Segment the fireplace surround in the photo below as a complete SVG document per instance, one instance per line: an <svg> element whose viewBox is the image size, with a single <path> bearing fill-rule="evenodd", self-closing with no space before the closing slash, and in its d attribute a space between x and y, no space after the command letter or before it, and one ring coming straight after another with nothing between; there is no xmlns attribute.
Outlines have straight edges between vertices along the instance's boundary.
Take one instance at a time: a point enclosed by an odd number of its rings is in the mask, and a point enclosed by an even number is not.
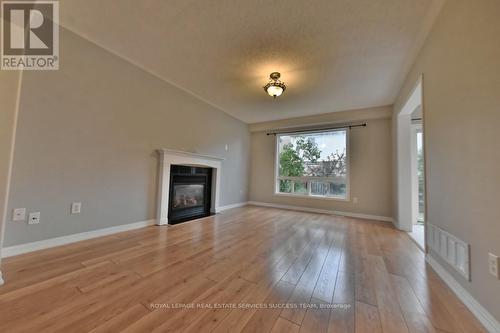
<svg viewBox="0 0 500 333"><path fill-rule="evenodd" d="M172 165L189 167L210 168L211 172L210 207L210 214L219 213L220 180L221 178L221 169L223 158L198 153L167 149L158 150L160 160L158 194L158 202L157 225L162 225L173 224L177 221L169 221L171 187L170 189L171 171Z"/></svg>

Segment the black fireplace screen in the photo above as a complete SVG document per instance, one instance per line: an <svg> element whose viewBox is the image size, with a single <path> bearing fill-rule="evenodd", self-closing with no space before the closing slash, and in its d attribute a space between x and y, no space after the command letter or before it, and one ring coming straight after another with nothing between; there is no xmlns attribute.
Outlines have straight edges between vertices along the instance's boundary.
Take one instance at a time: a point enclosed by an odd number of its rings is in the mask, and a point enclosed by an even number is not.
<svg viewBox="0 0 500 333"><path fill-rule="evenodd" d="M211 191L212 169L206 168L187 166L171 165L170 181L169 204L169 212L168 214L169 224L174 224L193 219L211 215Z"/></svg>
<svg viewBox="0 0 500 333"><path fill-rule="evenodd" d="M174 194L172 206L173 209L179 209L191 207L202 206L204 205L204 185L200 184L184 184L182 185L178 184L174 184Z"/></svg>

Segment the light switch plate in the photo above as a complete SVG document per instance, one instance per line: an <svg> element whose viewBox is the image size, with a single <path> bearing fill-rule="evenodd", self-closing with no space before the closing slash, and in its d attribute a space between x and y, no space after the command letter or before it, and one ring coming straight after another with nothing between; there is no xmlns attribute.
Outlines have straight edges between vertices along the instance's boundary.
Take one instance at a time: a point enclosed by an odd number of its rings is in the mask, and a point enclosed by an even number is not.
<svg viewBox="0 0 500 333"><path fill-rule="evenodd" d="M491 253L489 253L488 260L489 266L488 264L490 274L494 276L498 279L499 277L499 257Z"/></svg>
<svg viewBox="0 0 500 333"><path fill-rule="evenodd" d="M34 212L29 214L28 224L36 224L40 223L40 212Z"/></svg>
<svg viewBox="0 0 500 333"><path fill-rule="evenodd" d="M80 214L81 212L81 202L73 202L71 205L71 214Z"/></svg>
<svg viewBox="0 0 500 333"><path fill-rule="evenodd" d="M24 208L16 208L14 209L13 210L12 221L25 221L26 217L26 209Z"/></svg>

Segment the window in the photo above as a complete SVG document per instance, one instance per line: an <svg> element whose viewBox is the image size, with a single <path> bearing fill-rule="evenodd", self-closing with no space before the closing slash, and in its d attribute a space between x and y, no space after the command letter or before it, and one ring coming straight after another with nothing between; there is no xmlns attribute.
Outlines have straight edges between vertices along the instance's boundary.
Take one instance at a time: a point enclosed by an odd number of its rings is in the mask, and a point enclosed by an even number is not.
<svg viewBox="0 0 500 333"><path fill-rule="evenodd" d="M276 194L347 200L349 193L349 168L348 129L343 129L295 134L277 134Z"/></svg>

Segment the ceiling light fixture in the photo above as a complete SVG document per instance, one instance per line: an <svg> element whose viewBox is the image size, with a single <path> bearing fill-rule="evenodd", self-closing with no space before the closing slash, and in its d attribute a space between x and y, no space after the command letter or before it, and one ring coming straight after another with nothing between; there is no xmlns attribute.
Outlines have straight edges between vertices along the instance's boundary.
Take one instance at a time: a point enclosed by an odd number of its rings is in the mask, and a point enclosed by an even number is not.
<svg viewBox="0 0 500 333"><path fill-rule="evenodd" d="M271 96L275 98L279 96L285 91L286 87L286 85L279 79L281 75L279 72L274 72L270 74L270 81L263 87L266 92Z"/></svg>

